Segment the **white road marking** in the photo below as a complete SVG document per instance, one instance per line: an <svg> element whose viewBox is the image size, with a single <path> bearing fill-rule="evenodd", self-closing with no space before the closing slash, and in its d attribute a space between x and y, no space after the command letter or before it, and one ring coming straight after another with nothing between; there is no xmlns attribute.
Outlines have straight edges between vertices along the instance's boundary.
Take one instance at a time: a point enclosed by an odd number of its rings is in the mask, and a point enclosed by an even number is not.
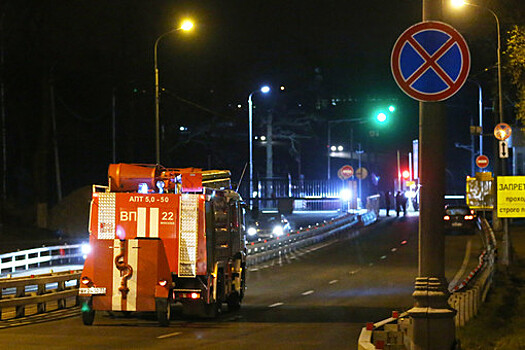
<svg viewBox="0 0 525 350"><path fill-rule="evenodd" d="M339 281L337 280L333 280L329 282L330 285L333 284L337 283Z"/></svg>
<svg viewBox="0 0 525 350"><path fill-rule="evenodd" d="M162 339L171 337L180 335L181 334L183 333L181 332L175 332L171 333L158 336L157 339Z"/></svg>
<svg viewBox="0 0 525 350"><path fill-rule="evenodd" d="M391 250L392 252L396 252L397 250L397 248L392 248Z"/></svg>
<svg viewBox="0 0 525 350"><path fill-rule="evenodd" d="M360 268L349 272L349 274L353 275L354 274L355 274L361 270Z"/></svg>
<svg viewBox="0 0 525 350"><path fill-rule="evenodd" d="M383 257L382 255L380 259L383 260L387 258L386 254L385 256L384 254Z"/></svg>
<svg viewBox="0 0 525 350"><path fill-rule="evenodd" d="M314 293L314 290L310 290L306 291L302 293L300 293L304 296L306 296Z"/></svg>
<svg viewBox="0 0 525 350"><path fill-rule="evenodd" d="M269 308L273 308L284 305L284 303L280 302L276 303L275 303L268 306Z"/></svg>

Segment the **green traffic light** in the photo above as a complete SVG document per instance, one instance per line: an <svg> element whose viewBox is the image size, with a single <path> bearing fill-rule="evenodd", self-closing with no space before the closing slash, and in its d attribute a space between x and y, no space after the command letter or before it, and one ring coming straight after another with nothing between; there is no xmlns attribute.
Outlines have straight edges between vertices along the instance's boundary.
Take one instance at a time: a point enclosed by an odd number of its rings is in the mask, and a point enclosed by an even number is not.
<svg viewBox="0 0 525 350"><path fill-rule="evenodd" d="M385 122L387 118L385 113L381 112L382 113L377 114L376 118L378 122L383 123Z"/></svg>

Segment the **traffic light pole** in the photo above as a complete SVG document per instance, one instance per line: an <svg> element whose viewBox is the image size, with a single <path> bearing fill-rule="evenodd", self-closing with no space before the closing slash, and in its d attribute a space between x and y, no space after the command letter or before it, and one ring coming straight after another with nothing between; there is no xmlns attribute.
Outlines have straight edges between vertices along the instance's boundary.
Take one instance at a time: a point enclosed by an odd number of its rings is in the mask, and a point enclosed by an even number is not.
<svg viewBox="0 0 525 350"><path fill-rule="evenodd" d="M442 221L442 214L444 206L445 182L445 159L446 111L444 102L420 102L419 115L420 185L419 255L418 260L418 276L415 281L414 300L414 307L408 311L413 321L409 336L412 350L434 350L452 349L455 342L455 329L454 320L455 312L448 304L448 285L445 275L445 250L444 229ZM423 0L423 21L434 20L441 20L442 14L442 0Z"/></svg>

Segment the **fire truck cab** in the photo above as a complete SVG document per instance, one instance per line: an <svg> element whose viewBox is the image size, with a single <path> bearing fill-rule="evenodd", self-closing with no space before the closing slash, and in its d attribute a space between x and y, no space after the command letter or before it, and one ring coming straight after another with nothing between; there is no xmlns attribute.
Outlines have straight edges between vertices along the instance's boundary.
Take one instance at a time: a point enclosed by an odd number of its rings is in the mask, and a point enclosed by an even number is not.
<svg viewBox="0 0 525 350"><path fill-rule="evenodd" d="M244 216L245 206L239 194L231 189L229 171L203 171L199 169L168 169L157 165L111 164L108 171L109 186L93 186L89 224L91 252L87 256L80 281L79 293L83 324L89 325L93 324L96 311L155 312L160 326L169 325L171 305L181 303L185 314L214 317L220 312L222 304L226 303L231 311L238 309L244 296L246 275L245 270L246 256Z"/></svg>

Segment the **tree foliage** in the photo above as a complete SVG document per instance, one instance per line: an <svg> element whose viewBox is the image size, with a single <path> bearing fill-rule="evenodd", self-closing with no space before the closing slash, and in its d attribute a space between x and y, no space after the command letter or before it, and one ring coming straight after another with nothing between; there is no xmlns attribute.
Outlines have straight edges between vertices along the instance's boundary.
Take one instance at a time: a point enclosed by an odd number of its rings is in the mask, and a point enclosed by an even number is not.
<svg viewBox="0 0 525 350"><path fill-rule="evenodd" d="M511 83L515 85L517 94L517 97L515 105L516 111L516 119L525 124L525 26L519 26L515 25L509 32L509 36L507 42L506 56L508 61L507 70L511 78Z"/></svg>

